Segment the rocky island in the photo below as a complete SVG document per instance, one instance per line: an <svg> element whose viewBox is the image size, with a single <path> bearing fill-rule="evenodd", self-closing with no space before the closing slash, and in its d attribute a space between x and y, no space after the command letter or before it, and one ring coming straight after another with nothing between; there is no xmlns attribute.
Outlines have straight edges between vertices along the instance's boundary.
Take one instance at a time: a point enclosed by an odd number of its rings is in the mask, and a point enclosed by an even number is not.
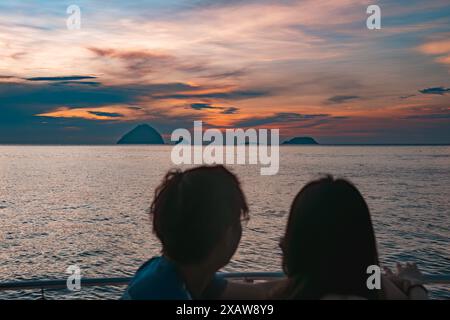
<svg viewBox="0 0 450 320"><path fill-rule="evenodd" d="M291 139L284 142L283 141L283 145L318 145L318 143L311 137L295 137Z"/></svg>
<svg viewBox="0 0 450 320"><path fill-rule="evenodd" d="M129 132L124 135L116 144L143 144L160 145L164 144L164 141L160 134L153 128L147 124L143 124L138 126Z"/></svg>

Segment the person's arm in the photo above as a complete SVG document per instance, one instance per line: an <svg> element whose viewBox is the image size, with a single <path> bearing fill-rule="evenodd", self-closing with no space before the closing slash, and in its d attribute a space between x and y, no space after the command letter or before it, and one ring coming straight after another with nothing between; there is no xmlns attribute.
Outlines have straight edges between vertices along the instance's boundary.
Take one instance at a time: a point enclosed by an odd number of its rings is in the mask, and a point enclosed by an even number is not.
<svg viewBox="0 0 450 320"><path fill-rule="evenodd" d="M227 285L225 289L219 299L226 300L262 300L271 299L274 291L275 290L284 284L286 280L284 278L282 279L275 280L256 283L249 283L233 281L228 281Z"/></svg>
<svg viewBox="0 0 450 320"><path fill-rule="evenodd" d="M408 291L408 295L410 300L428 300L429 298L427 289L422 285L418 285L420 286L412 286Z"/></svg>
<svg viewBox="0 0 450 320"><path fill-rule="evenodd" d="M415 263L406 263L405 265L397 264L397 273L399 277L405 280L406 284L406 292L410 300L428 300L428 292L424 285L423 275L422 274Z"/></svg>
<svg viewBox="0 0 450 320"><path fill-rule="evenodd" d="M427 289L424 286L423 276L415 263L407 263L404 265L397 263L397 270L395 274L389 269L385 267L386 275L388 280L392 281L399 290L405 295L405 299L414 300L426 300L429 298ZM395 290L391 287L386 293L387 299L396 299L391 296Z"/></svg>
<svg viewBox="0 0 450 320"><path fill-rule="evenodd" d="M383 298L387 300L408 300L408 296L403 292L401 288L400 279L395 279L394 275L382 275L381 280L384 297Z"/></svg>

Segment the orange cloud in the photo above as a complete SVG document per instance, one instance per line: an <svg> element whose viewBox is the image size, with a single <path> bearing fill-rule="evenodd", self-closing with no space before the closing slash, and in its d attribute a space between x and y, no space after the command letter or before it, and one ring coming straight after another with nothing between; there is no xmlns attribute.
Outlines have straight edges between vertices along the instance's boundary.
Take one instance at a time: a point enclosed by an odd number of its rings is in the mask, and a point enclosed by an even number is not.
<svg viewBox="0 0 450 320"><path fill-rule="evenodd" d="M439 40L426 43L419 47L419 51L425 54L430 55L438 56L435 60L436 62L447 65L450 65L450 40L444 39L446 40Z"/></svg>
<svg viewBox="0 0 450 320"><path fill-rule="evenodd" d="M443 40L439 41L434 41L424 44L418 48L423 53L432 55L436 55L448 53L450 52L450 40Z"/></svg>
<svg viewBox="0 0 450 320"><path fill-rule="evenodd" d="M442 57L436 58L436 61L443 64L450 64L450 55L446 56L444 56Z"/></svg>
<svg viewBox="0 0 450 320"><path fill-rule="evenodd" d="M105 120L116 121L133 120L139 118L140 110L133 107L127 106L114 106L112 107L86 108L76 108L62 107L50 112L35 115L38 116L56 118L77 118L89 120Z"/></svg>

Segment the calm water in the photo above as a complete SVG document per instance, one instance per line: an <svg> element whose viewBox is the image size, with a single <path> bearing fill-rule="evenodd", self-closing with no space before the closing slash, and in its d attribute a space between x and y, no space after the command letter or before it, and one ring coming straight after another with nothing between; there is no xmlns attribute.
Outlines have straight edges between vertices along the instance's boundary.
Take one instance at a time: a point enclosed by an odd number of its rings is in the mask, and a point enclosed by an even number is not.
<svg viewBox="0 0 450 320"><path fill-rule="evenodd" d="M80 265L84 277L130 276L142 262L159 252L160 247L151 234L149 220L146 211L152 199L153 191L170 165L170 147L143 146L74 147L38 146L0 146L0 281L26 279L66 278L65 270L70 264ZM450 223L450 147L281 147L280 173L275 176L259 176L259 166L231 166L241 179L251 207L251 220L245 229L241 247L225 271L275 271L280 269L280 255L278 241L283 232L289 206L294 196L305 183L321 174L329 173L350 179L359 187L371 208L382 262L390 267L396 261L415 261L428 274L450 273ZM123 288L103 288L99 289L85 289L75 294L64 291L51 291L46 294L48 298L118 298ZM0 298L39 298L39 293L27 292L0 294ZM432 290L433 297L450 298L449 286L434 286Z"/></svg>

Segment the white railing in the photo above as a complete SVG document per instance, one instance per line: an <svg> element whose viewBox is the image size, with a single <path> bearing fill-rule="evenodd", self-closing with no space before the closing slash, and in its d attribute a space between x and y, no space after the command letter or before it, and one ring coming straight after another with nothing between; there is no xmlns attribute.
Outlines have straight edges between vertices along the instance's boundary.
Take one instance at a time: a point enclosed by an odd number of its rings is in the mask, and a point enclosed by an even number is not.
<svg viewBox="0 0 450 320"><path fill-rule="evenodd" d="M40 280L24 281L0 282L0 291L38 290L41 290L42 294L47 289L67 289L67 280L56 279L54 280ZM234 279L247 282L262 281L283 277L283 273L279 272L236 272L232 273L220 273L221 276L230 279ZM112 278L81 278L81 287L126 286L131 281L132 277L114 277ZM450 275L424 275L424 284L450 284Z"/></svg>

